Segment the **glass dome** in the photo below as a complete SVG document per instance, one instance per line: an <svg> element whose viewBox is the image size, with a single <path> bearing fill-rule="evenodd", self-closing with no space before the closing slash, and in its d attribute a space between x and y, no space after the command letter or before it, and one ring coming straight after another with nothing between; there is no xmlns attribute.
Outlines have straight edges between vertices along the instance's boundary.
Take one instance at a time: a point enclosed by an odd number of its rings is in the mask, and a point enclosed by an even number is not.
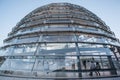
<svg viewBox="0 0 120 80"><path fill-rule="evenodd" d="M93 77L98 77L94 72L96 72L96 70L91 70L90 67L91 62L95 62L94 63L98 62L100 64L101 68L99 71L101 76L107 76L120 75L118 71L119 67L119 56L120 58L119 49L120 45L119 41L115 36L113 32L110 29L101 19L91 12L83 7L76 5L68 3L52 3L38 8L31 12L22 19L12 30L8 35L8 38L4 40L4 45L5 46L1 47L0 54L0 70L2 75L6 75L23 77L47 78L82 78L91 77L88 73L93 72L92 78Z"/></svg>

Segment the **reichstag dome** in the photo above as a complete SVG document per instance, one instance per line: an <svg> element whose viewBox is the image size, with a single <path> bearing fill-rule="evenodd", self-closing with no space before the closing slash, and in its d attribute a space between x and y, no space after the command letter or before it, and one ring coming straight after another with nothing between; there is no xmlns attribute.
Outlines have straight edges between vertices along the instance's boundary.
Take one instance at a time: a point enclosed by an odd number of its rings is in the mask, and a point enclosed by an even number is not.
<svg viewBox="0 0 120 80"><path fill-rule="evenodd" d="M76 5L69 3L52 3L38 8L34 10L27 15L22 19L16 25L8 35L7 39L4 40L4 44L5 45L0 48L0 79L7 80L35 80L47 78L48 79L59 79L66 78L64 79L70 78L68 79L79 78L91 78L120 76L120 43L118 39L115 37L114 31L113 33L110 28L106 25L104 21L103 21L93 13L85 8L78 5ZM100 68L98 69L95 68L94 71L91 67L91 64L94 64L96 67L99 63Z"/></svg>

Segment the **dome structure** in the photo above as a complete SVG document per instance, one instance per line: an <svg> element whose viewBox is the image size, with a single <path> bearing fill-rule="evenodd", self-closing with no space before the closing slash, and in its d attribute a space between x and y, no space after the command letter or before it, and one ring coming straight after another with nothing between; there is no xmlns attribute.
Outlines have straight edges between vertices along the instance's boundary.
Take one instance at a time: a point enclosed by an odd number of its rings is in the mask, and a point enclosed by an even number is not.
<svg viewBox="0 0 120 80"><path fill-rule="evenodd" d="M31 12L22 19L12 30L8 35L8 38L4 40L4 44L5 43L3 47L1 47L0 54L0 70L2 75L8 75L14 77L19 77L20 79L24 77L35 78L82 78L91 77L87 75L91 72L93 73L92 77L97 77L99 77L95 75L94 71L90 69L90 66L91 62L95 62L94 63L98 62L100 64L101 68L99 71L101 76L116 76L120 75L118 70L120 66L118 66L119 64L120 48L119 50L120 45L119 41L115 36L114 34L106 24L98 17L94 14L88 10L80 6L68 3L52 3L38 8Z"/></svg>

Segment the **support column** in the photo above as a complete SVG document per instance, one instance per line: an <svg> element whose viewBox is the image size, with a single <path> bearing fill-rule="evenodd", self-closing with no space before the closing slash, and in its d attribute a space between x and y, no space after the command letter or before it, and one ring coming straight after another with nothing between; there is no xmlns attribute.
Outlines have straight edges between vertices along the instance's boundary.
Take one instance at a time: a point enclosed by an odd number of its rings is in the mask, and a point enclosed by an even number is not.
<svg viewBox="0 0 120 80"><path fill-rule="evenodd" d="M81 67L80 60L80 56L77 56L77 64L78 70L79 74L78 72L78 77L82 77ZM77 55L80 55L79 48L78 49L78 45L79 44L75 43L76 45L76 49Z"/></svg>
<svg viewBox="0 0 120 80"><path fill-rule="evenodd" d="M78 60L77 64L78 70L79 74L78 72L78 77L82 77L81 69L80 58L81 57L77 56L77 60Z"/></svg>
<svg viewBox="0 0 120 80"><path fill-rule="evenodd" d="M107 56L108 58L108 59L111 69L110 71L111 75L117 75L116 69L112 60L111 56Z"/></svg>

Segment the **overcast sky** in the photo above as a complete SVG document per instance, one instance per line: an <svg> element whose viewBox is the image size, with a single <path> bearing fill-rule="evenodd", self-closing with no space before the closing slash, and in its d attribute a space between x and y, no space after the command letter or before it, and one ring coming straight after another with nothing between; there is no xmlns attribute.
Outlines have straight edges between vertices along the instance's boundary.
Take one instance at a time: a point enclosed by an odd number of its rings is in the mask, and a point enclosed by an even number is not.
<svg viewBox="0 0 120 80"><path fill-rule="evenodd" d="M79 5L84 7L91 11L99 17L110 27L113 32L115 32L116 37L120 39L120 0L0 0L0 46L4 45L3 44L3 40L8 37L7 36L7 35L12 29L22 18L33 10L41 6L51 3L62 2L66 2Z"/></svg>

